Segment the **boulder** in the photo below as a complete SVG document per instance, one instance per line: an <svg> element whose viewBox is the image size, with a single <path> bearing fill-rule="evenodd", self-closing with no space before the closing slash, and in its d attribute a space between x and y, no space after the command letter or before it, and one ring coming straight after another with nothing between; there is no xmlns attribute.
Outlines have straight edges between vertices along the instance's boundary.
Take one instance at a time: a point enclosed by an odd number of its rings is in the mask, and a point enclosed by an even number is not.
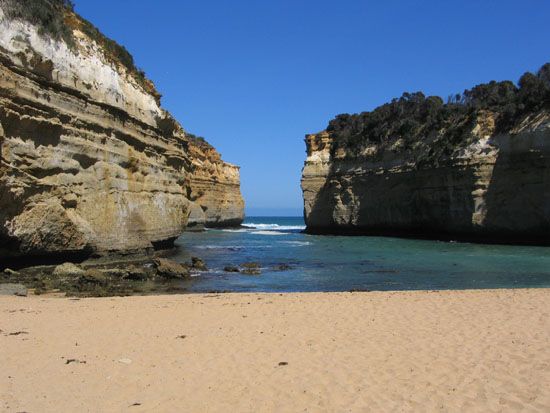
<svg viewBox="0 0 550 413"><path fill-rule="evenodd" d="M130 265L126 270L126 274L124 277L125 279L137 281L144 281L148 279L149 275L146 270L142 267L138 267L134 265Z"/></svg>
<svg viewBox="0 0 550 413"><path fill-rule="evenodd" d="M243 274L250 275L260 275L261 273L261 267L259 263L255 262L247 262L242 264L241 263L241 268L240 272Z"/></svg>
<svg viewBox="0 0 550 413"><path fill-rule="evenodd" d="M194 269L201 271L207 271L207 267L206 265L202 259L198 257L192 257L191 260L192 261L191 266Z"/></svg>
<svg viewBox="0 0 550 413"><path fill-rule="evenodd" d="M85 271L79 266L72 263L66 262L66 263L56 266L52 274L56 277L79 277L84 275Z"/></svg>
<svg viewBox="0 0 550 413"><path fill-rule="evenodd" d="M96 269L87 269L78 279L78 284L83 285L89 284L92 285L99 285L104 286L108 284L110 276L104 272L100 270Z"/></svg>
<svg viewBox="0 0 550 413"><path fill-rule="evenodd" d="M186 278L190 276L189 267L183 264L164 258L155 258L153 261L158 275L165 278Z"/></svg>

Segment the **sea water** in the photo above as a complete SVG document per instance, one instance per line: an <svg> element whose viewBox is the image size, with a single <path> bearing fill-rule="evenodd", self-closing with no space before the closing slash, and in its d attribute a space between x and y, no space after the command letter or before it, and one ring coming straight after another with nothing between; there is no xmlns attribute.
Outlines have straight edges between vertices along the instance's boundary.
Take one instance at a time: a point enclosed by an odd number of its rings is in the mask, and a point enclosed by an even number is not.
<svg viewBox="0 0 550 413"><path fill-rule="evenodd" d="M491 245L382 237L356 236L330 236L308 235L303 232L305 226L302 217L248 217L240 229L209 229L204 232L187 232L177 240L178 251L175 259L182 262L189 261L191 256L198 256L208 264L209 271L199 273L184 283L188 290L197 292L214 291L295 292L318 291L450 289L550 287L550 248L543 247ZM246 262L258 262L261 266L261 275L249 275L225 272L224 267L230 265L238 266Z"/></svg>

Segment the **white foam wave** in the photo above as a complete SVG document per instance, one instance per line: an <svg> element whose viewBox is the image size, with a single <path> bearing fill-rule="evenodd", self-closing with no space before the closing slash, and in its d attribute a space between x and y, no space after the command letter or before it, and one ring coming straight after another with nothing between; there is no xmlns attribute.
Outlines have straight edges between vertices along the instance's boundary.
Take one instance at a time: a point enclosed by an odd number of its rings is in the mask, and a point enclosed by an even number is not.
<svg viewBox="0 0 550 413"><path fill-rule="evenodd" d="M280 241L278 242L282 243L295 246L306 246L311 245L311 242L305 241Z"/></svg>
<svg viewBox="0 0 550 413"><path fill-rule="evenodd" d="M255 223L249 223L245 224L242 224L242 226L247 228L260 230L267 231L275 231L280 230L278 231L291 230L304 230L306 227L302 225L281 225L275 224Z"/></svg>
<svg viewBox="0 0 550 413"><path fill-rule="evenodd" d="M251 232L251 234L258 235L285 235L285 233L272 230L265 230L261 231L255 231Z"/></svg>
<svg viewBox="0 0 550 413"><path fill-rule="evenodd" d="M195 248L200 249L220 249L237 250L241 250L245 248L244 246L235 245L198 245L200 246L195 246Z"/></svg>

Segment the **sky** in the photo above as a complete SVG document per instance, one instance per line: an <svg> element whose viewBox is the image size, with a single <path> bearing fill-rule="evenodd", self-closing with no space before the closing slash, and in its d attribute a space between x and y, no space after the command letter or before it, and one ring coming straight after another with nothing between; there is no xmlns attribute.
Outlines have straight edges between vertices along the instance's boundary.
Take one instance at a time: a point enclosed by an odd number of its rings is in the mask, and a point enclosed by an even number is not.
<svg viewBox="0 0 550 413"><path fill-rule="evenodd" d="M75 0L77 12L92 22L105 34L125 46L163 95L162 105L173 114L187 131L204 137L219 150L224 160L241 166L241 185L248 215L301 215L303 206L300 185L301 170L305 157L304 134L322 131L336 114L370 110L406 92L422 91L427 95L448 96L489 80L517 80L526 71L535 71L550 59L550 0L379 0L194 0Z"/></svg>

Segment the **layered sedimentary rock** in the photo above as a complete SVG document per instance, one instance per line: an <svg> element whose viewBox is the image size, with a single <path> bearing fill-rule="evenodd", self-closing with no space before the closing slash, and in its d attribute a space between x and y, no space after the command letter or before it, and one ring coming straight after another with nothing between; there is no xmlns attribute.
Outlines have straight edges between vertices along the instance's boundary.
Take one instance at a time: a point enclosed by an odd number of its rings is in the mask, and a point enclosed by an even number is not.
<svg viewBox="0 0 550 413"><path fill-rule="evenodd" d="M362 124L357 115L341 117L323 132L306 136L307 158L303 169L302 184L307 231L312 233L359 234L380 234L464 239L501 242L546 244L550 242L550 112L545 108L521 116L503 129L496 125L503 115L499 112L466 108L464 113L438 128L416 126L420 132L408 139L394 129L377 141L373 141L372 124ZM436 106L446 109L438 102Z"/></svg>
<svg viewBox="0 0 550 413"><path fill-rule="evenodd" d="M189 188L188 197L193 203L188 223L189 227L224 227L239 226L244 218L244 202L240 190L240 176L239 167L223 161L217 151L203 139L188 135L187 136L189 142L188 151L191 162L191 171L189 175Z"/></svg>
<svg viewBox="0 0 550 413"><path fill-rule="evenodd" d="M54 38L44 34L40 28L22 19L7 18L5 6L15 2L4 0L0 5L0 257L24 255L87 254L97 251L130 251L165 246L182 233L195 206L189 199L191 174L200 175L200 167L194 167L185 133L178 123L160 107L160 96L143 74L130 69L105 49L105 37L92 38L84 28L88 24L70 10L65 11L64 21L71 26L71 44L62 38ZM228 180L236 179L233 172Z"/></svg>

